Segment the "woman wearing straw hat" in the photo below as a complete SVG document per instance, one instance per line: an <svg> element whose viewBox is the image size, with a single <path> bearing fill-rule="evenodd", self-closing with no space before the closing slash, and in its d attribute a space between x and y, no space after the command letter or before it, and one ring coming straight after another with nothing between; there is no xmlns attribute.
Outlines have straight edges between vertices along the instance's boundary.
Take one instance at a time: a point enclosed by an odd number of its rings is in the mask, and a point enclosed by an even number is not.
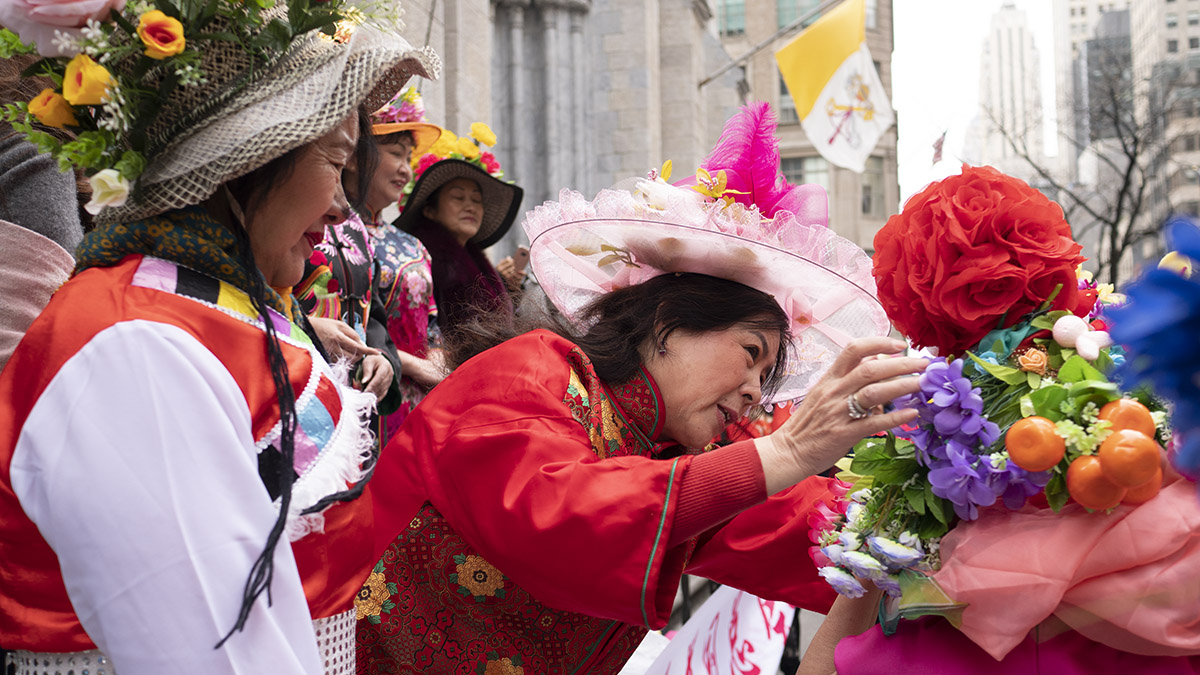
<svg viewBox="0 0 1200 675"><path fill-rule="evenodd" d="M513 314L513 304L503 280L483 251L501 239L515 220L524 193L520 187L500 180L476 164L460 159L443 159L425 169L415 184L395 225L417 237L430 253L432 260L434 294L437 301L441 331L448 334L476 319L497 312L510 318Z"/></svg>
<svg viewBox="0 0 1200 675"><path fill-rule="evenodd" d="M63 90L46 89L27 106L38 124L75 127L80 145L59 145L32 134L46 150L89 171L100 224L78 248L76 275L57 291L0 376L0 641L17 673L71 672L344 673L354 669L348 645L364 560L361 493L371 470L368 420L375 398L348 387L304 330L305 319L288 297L325 225L342 220L348 207L340 181L367 116L413 75L436 75L437 57L367 24L348 27L341 18L391 23L340 2L275 4L232 1L165 3L143 13L116 1L63 4L45 26L46 3L4 3L0 23L35 41ZM34 120L10 110L14 125L31 134Z"/></svg>
<svg viewBox="0 0 1200 675"><path fill-rule="evenodd" d="M912 419L910 411L873 415L874 407L917 387L916 378L892 379L922 370L922 359L871 359L905 347L886 337L889 323L875 298L866 253L826 229L824 193L817 187L779 185L774 117L763 103L736 116L692 186L671 185L658 175L599 193L593 201L570 191L530 212L525 221L537 281L573 327L534 331L509 339L465 362L431 393L385 450L375 477L389 488L375 493L377 563L359 595L359 672L442 672L617 673L648 630L665 626L684 571L817 611L827 611L833 597L805 555L809 515L833 501L837 483L814 475L828 468L858 439ZM766 437L707 451L710 440L763 402L804 398L787 423Z"/></svg>

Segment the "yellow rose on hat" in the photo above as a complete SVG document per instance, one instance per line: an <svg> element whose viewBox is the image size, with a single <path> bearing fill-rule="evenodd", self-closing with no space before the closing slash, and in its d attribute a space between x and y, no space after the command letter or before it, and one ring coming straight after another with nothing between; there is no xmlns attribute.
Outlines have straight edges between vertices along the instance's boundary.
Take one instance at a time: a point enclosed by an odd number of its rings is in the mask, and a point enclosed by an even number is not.
<svg viewBox="0 0 1200 675"><path fill-rule="evenodd" d="M64 97L50 88L46 88L28 103L28 110L44 125L57 128L62 128L66 126L78 126L73 110Z"/></svg>
<svg viewBox="0 0 1200 675"><path fill-rule="evenodd" d="M490 147L494 146L497 140L495 135L488 125L480 122L471 124L470 131L470 136L480 143Z"/></svg>
<svg viewBox="0 0 1200 675"><path fill-rule="evenodd" d="M458 151L458 145L459 137L448 129L443 131L441 135L434 145L428 150L427 154L433 154L442 158L447 157L450 153Z"/></svg>
<svg viewBox="0 0 1200 675"><path fill-rule="evenodd" d="M97 105L102 103L110 86L116 83L107 69L98 64L85 54L80 53L68 63L63 83L63 96L72 105Z"/></svg>
<svg viewBox="0 0 1200 675"><path fill-rule="evenodd" d="M457 142L455 150L467 159L474 159L479 157L481 153L478 147L470 138L460 137Z"/></svg>
<svg viewBox="0 0 1200 675"><path fill-rule="evenodd" d="M185 48L185 39L182 25L180 21L167 15L159 10L151 10L141 15L136 31L146 48L144 52L146 56L159 60L182 53Z"/></svg>

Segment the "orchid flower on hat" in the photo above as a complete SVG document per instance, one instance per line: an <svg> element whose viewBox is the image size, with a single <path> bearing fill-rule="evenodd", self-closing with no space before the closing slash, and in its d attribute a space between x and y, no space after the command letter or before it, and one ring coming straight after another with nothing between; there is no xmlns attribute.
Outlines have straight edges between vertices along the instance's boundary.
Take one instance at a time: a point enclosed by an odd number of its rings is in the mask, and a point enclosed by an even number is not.
<svg viewBox="0 0 1200 675"><path fill-rule="evenodd" d="M406 87L381 108L373 113L371 117L373 123L379 124L388 123L404 123L425 122L425 109L422 97L419 91L412 87Z"/></svg>

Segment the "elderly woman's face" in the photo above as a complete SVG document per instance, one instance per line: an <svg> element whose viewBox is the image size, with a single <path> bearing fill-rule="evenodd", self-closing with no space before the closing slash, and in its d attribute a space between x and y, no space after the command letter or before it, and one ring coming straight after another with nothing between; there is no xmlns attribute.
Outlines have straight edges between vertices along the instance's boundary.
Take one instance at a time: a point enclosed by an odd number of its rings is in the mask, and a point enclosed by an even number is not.
<svg viewBox="0 0 1200 675"><path fill-rule="evenodd" d="M357 115L352 115L327 134L299 150L290 173L256 205L246 226L251 246L258 266L272 287L291 287L301 281L305 264L316 245L322 241L326 225L340 223L348 216L349 208L342 186L341 174L355 151L358 132Z"/></svg>
<svg viewBox="0 0 1200 675"><path fill-rule="evenodd" d="M479 231L484 211L481 190L475 182L467 178L457 178L446 183L438 192L436 203L427 204L424 210L424 216L442 225L460 244L464 244Z"/></svg>
<svg viewBox="0 0 1200 675"><path fill-rule="evenodd" d="M366 200L367 207L376 214L390 204L397 202L403 194L404 187L412 179L413 174L410 162L413 148L412 141L407 135L403 135L398 140L379 145L379 163L370 183Z"/></svg>
<svg viewBox="0 0 1200 675"><path fill-rule="evenodd" d="M688 447L699 449L717 437L725 426L741 417L762 400L762 384L775 363L780 341L777 333L739 324L726 330L694 333L677 330L665 341L666 354L659 354L660 346L652 346L644 359L646 369L658 385L666 411L663 435Z"/></svg>

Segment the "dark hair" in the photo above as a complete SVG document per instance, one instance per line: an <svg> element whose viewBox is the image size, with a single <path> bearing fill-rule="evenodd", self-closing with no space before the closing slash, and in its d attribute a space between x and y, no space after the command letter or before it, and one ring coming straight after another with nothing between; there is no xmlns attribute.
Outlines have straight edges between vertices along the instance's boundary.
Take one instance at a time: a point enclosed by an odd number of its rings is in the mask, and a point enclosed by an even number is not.
<svg viewBox="0 0 1200 675"><path fill-rule="evenodd" d="M775 391L783 374L791 342L790 325L787 315L770 295L736 282L701 274L677 273L660 275L646 282L607 293L588 305L580 315L578 322L591 327L572 338L588 356L599 377L606 382L622 383L633 377L642 363L640 348L648 344L663 345L675 331L699 333L726 330L738 324L778 334L780 344L775 363L769 371L763 384L764 397Z"/></svg>
<svg viewBox="0 0 1200 675"><path fill-rule="evenodd" d="M343 187L352 209L360 213L364 212L369 187L379 163L378 139L373 136L370 116L364 108L359 110L359 136L354 159L356 180L354 185L347 185L347 174L343 173Z"/></svg>
<svg viewBox="0 0 1200 675"><path fill-rule="evenodd" d="M269 533L263 550L252 566L244 587L242 602L235 625L216 645L217 649L236 632L243 629L255 601L264 591L268 593L273 575L273 555L285 527L290 508L292 486L297 477L294 471L294 437L297 422L294 391L291 385L288 367L281 350L280 341L268 312L266 281L258 269L246 231L236 216L231 219L231 227L236 239L239 260L248 273L251 287L246 290L252 305L262 320L266 336L267 357L278 401L280 416L279 462L276 485L268 486L269 492L278 492L280 501L279 514ZM232 199L245 207L243 217L248 220L263 198L285 181L294 169L302 147L292 150L245 175L226 184ZM368 181L379 157L370 138L369 115L361 108L358 114L360 141L356 150L356 162ZM360 495L374 468L373 459L367 475L352 488L325 497L303 513L314 513L337 501L350 501ZM362 142L364 130L367 138L367 152Z"/></svg>
<svg viewBox="0 0 1200 675"><path fill-rule="evenodd" d="M613 291L596 299L581 312L578 323L590 327L581 332L571 330L563 322L546 316L532 317L522 308L522 319L517 322L497 318L488 323L476 321L463 328L447 346L449 362L456 366L478 353L516 335L537 328L546 328L575 342L589 358L598 376L607 383L620 384L632 378L642 364L641 350L645 345L661 345L676 331L699 333L723 330L742 325L769 331L779 336L780 346L775 363L767 374L762 387L764 398L775 392L782 378L792 339L788 317L770 295L736 282L696 273L662 274L643 283Z"/></svg>
<svg viewBox="0 0 1200 675"><path fill-rule="evenodd" d="M410 146L415 145L415 137L410 130L404 130L381 135L374 137L375 142L379 145L397 145L406 140Z"/></svg>

